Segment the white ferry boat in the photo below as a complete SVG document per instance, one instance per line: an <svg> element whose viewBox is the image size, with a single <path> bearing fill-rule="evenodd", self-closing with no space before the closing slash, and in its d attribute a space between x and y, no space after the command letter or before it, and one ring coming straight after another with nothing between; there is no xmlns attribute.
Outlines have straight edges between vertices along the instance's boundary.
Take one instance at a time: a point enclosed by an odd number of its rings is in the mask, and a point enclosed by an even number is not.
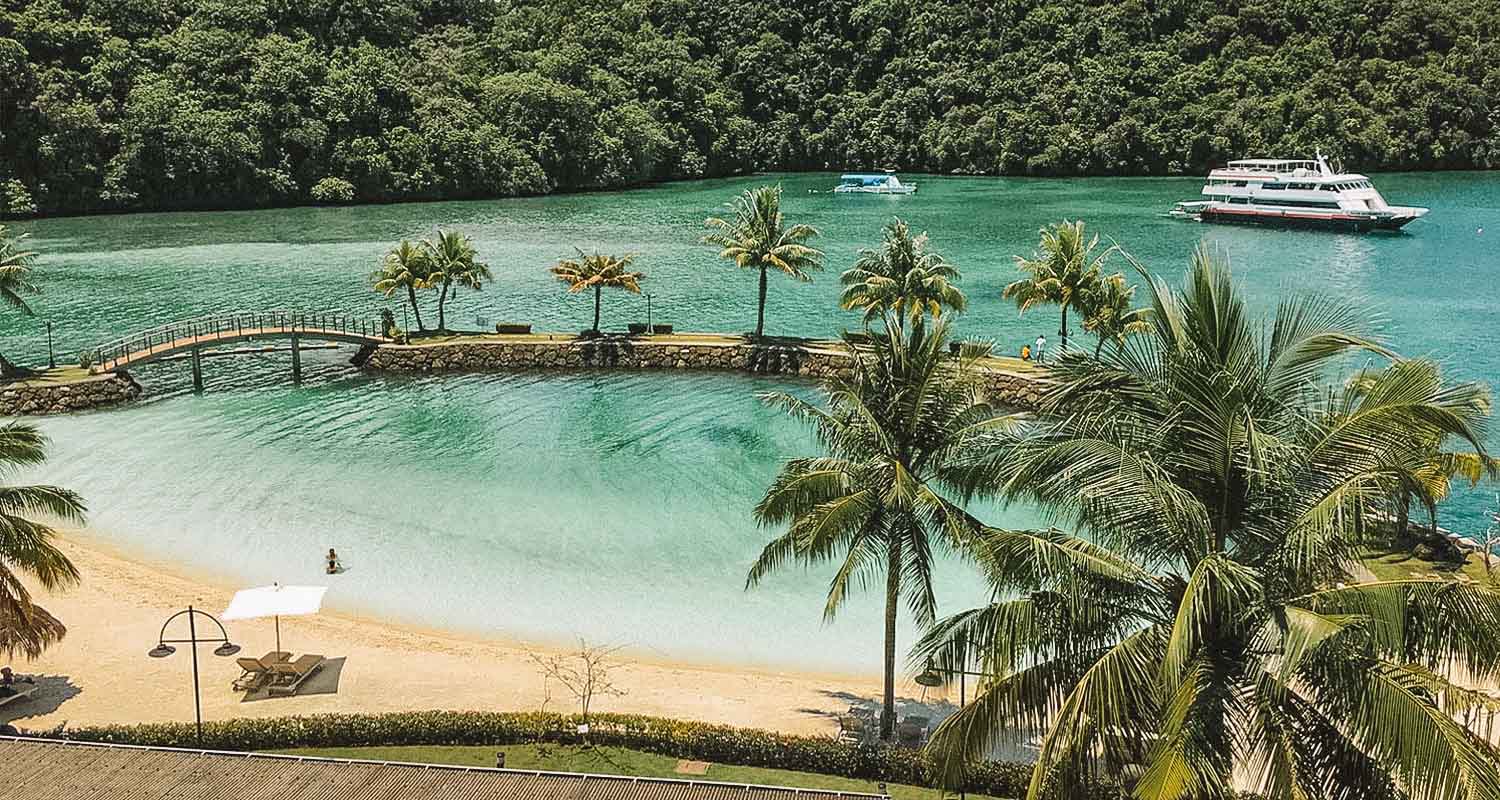
<svg viewBox="0 0 1500 800"><path fill-rule="evenodd" d="M1226 167L1212 170L1201 192L1203 200L1178 203L1169 216L1212 222L1324 228L1355 231L1396 230L1429 212L1427 208L1389 205L1367 176L1333 171L1321 155L1313 160L1246 159L1229 162Z"/></svg>
<svg viewBox="0 0 1500 800"><path fill-rule="evenodd" d="M903 184L894 173L854 173L841 175L839 184L831 191L835 193L909 194L916 192L916 184Z"/></svg>

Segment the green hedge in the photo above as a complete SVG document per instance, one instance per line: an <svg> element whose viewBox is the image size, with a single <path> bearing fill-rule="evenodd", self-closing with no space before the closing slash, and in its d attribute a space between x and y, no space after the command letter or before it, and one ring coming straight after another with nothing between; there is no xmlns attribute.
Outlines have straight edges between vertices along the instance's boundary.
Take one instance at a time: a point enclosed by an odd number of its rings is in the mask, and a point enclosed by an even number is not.
<svg viewBox="0 0 1500 800"><path fill-rule="evenodd" d="M604 714L591 717L591 743L618 746L667 756L747 766L777 768L923 786L937 786L933 761L924 753L911 749L861 747L822 737L788 735L761 730L643 716ZM332 714L296 717L234 720L204 723L204 748L240 751L317 747L432 745L492 745L577 741L577 718L558 714L430 711L377 714ZM168 723L83 728L70 731L71 739L158 746L197 746L192 724ZM1000 797L1024 797L1031 774L1030 763L982 762L973 766L965 790ZM1079 792L1075 786L1068 797L1103 796L1103 792Z"/></svg>

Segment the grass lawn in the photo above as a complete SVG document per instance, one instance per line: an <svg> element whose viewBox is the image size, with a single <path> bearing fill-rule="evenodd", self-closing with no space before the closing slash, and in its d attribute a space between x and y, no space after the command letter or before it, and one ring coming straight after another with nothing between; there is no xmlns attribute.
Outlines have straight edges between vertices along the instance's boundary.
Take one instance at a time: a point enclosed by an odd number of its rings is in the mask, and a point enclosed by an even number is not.
<svg viewBox="0 0 1500 800"><path fill-rule="evenodd" d="M601 747L584 750L576 746L531 744L500 746L426 746L329 748L274 751L294 755L488 767L494 767L496 751L506 752L506 768L515 769L671 778L871 793L879 791L875 782L850 778L776 769L712 764L705 775L680 774L675 771L679 759L616 747ZM935 789L888 783L887 792L895 800L940 800L944 795ZM991 800L985 796L970 794L977 800Z"/></svg>
<svg viewBox="0 0 1500 800"><path fill-rule="evenodd" d="M1397 580L1417 578L1443 577L1451 579L1459 574L1481 584L1492 579L1486 576L1482 557L1477 554L1470 555L1460 570L1455 570L1449 564L1419 559L1404 550L1391 550L1384 548L1370 548L1361 555L1361 562L1380 580ZM1496 561L1493 580L1500 581L1500 561Z"/></svg>

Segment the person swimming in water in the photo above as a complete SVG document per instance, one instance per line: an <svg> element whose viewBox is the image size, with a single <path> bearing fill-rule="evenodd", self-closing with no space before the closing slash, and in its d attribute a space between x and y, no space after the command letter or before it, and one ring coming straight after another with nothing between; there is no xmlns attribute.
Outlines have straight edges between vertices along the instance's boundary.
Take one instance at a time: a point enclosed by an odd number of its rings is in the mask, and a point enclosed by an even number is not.
<svg viewBox="0 0 1500 800"><path fill-rule="evenodd" d="M330 575L337 574L340 570L339 560L336 552L334 548L330 548L326 557L327 565L326 572Z"/></svg>

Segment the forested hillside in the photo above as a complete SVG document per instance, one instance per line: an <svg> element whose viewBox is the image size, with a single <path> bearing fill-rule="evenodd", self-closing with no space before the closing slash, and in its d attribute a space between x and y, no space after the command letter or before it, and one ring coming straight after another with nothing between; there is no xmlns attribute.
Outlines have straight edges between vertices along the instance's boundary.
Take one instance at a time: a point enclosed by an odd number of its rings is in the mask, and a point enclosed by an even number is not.
<svg viewBox="0 0 1500 800"><path fill-rule="evenodd" d="M0 0L0 211L11 214L484 197L600 187L756 170L894 167L912 171L1024 174L1156 174L1193 172L1235 155L1304 156L1317 146L1362 170L1492 167L1500 162L1500 1L1473 0L665 0Z"/></svg>

